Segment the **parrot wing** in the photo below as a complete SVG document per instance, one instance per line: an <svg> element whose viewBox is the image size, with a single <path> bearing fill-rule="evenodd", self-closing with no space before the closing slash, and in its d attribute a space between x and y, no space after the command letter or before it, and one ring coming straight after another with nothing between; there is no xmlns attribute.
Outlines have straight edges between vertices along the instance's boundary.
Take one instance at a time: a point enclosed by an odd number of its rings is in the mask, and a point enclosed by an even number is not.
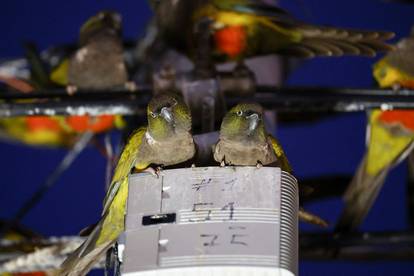
<svg viewBox="0 0 414 276"><path fill-rule="evenodd" d="M342 231L354 230L363 220L367 214L375 200L384 182L389 170L404 160L414 147L414 132L409 133L407 128L402 131L403 126L395 124L393 129L380 120L384 112L376 110L370 113L370 125L368 141L368 148L364 158L348 188L344 196L346 206L341 216L337 226L337 230ZM409 114L396 114L405 117Z"/></svg>
<svg viewBox="0 0 414 276"><path fill-rule="evenodd" d="M124 218L126 210L126 202L128 195L128 181L131 170L135 165L143 137L147 128L141 128L132 134L122 153L114 174L111 184L104 201L104 208L101 219L87 239L81 246L68 256L62 265L58 275L75 276L86 275L94 263L98 262L105 253L114 243L118 237L124 230Z"/></svg>
<svg viewBox="0 0 414 276"><path fill-rule="evenodd" d="M273 136L269 135L269 136L271 143L272 148L277 158L279 163L282 170L291 173L292 171L292 169L286 155L283 150L279 142Z"/></svg>
<svg viewBox="0 0 414 276"><path fill-rule="evenodd" d="M218 9L247 14L255 16L257 22L263 26L255 32L263 32L262 36L271 49L273 45L278 45L277 53L303 57L326 56L356 55L375 56L376 52L381 51L387 51L393 49L393 47L384 42L394 36L393 32L371 31L355 30L312 25L301 22L282 9L275 6L266 4L251 0L232 0L223 1L217 0L213 2ZM291 41L283 46L280 35ZM272 36L272 32L279 42L268 42Z"/></svg>
<svg viewBox="0 0 414 276"><path fill-rule="evenodd" d="M332 27L318 26L300 23L290 26L291 29L299 33L301 37L300 41L280 50L280 53L297 55L305 57L324 56L360 55L369 56L374 56L378 52L388 51L393 49L393 47L384 41L393 38L394 34L390 32L368 31L334 28ZM271 22L276 25L280 23L276 22Z"/></svg>
<svg viewBox="0 0 414 276"><path fill-rule="evenodd" d="M336 226L336 231L343 232L354 230L360 225L368 213L384 183L389 170L390 166L380 172L378 175L374 176L367 174L365 169L367 164L367 159L364 158L359 167L354 177L348 187L344 195L344 199L346 203L346 206L341 215Z"/></svg>
<svg viewBox="0 0 414 276"><path fill-rule="evenodd" d="M104 202L103 215L106 212L113 199L116 194L123 179L128 178L129 175L136 162L141 143L147 129L143 127L135 131L131 136L121 155L117 165L115 169L114 174L112 178L111 184L105 197Z"/></svg>

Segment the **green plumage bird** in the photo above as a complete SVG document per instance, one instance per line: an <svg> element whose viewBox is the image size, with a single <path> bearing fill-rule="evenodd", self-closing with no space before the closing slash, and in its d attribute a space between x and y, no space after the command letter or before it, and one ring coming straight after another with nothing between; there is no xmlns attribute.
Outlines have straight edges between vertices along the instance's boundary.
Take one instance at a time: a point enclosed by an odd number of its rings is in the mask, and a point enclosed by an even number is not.
<svg viewBox="0 0 414 276"><path fill-rule="evenodd" d="M157 18L161 36L173 47L189 55L194 51L194 31L200 22L210 21L211 42L214 56L218 61L239 60L254 56L273 54L283 54L302 57L356 55L374 56L379 51L385 51L393 48L385 42L394 36L392 32L372 31L363 31L313 25L301 22L290 15L285 11L275 6L252 0L195 0L191 1L177 0L150 0Z"/></svg>
<svg viewBox="0 0 414 276"><path fill-rule="evenodd" d="M336 228L338 232L354 231L361 225L368 214L382 188L388 174L392 169L406 159L412 151L414 147L414 110L373 110L368 113L367 142L366 152L357 170L344 195L345 207L338 221ZM396 49L390 52L373 65L373 75L381 88L399 88L414 89L414 36L412 33L410 36L402 39L396 45Z"/></svg>
<svg viewBox="0 0 414 276"><path fill-rule="evenodd" d="M65 59L51 74L51 79L56 83L63 85L68 85L73 93L76 89L89 90L102 90L125 85L128 81L128 75L123 55L122 28L121 16L118 13L110 11L102 11L87 20L81 27L79 35L79 47L73 55L69 59Z"/></svg>
<svg viewBox="0 0 414 276"><path fill-rule="evenodd" d="M85 275L90 269L115 242L120 234L124 231L124 219L128 189L129 176L132 169L140 171L148 169L150 165L161 166L167 166L179 164L191 159L195 153L195 148L191 131L191 117L189 109L178 96L163 94L153 98L150 102L147 109L148 123L147 128L140 128L132 134L121 155L104 202L104 207L100 221L84 243L65 260L58 275Z"/></svg>
<svg viewBox="0 0 414 276"><path fill-rule="evenodd" d="M252 103L240 104L232 108L224 117L221 125L219 141L214 147L214 159L218 162L227 165L240 165L244 166L269 165L273 164L279 166L283 171L291 172L292 170L283 149L275 138L266 132L263 117L263 110L260 105Z"/></svg>
<svg viewBox="0 0 414 276"><path fill-rule="evenodd" d="M265 127L263 119L263 109L260 105L252 103L239 104L232 108L224 117L221 126L219 139L213 148L214 159L222 165L249 166L275 166L279 167L284 171L291 173L292 169L286 156L279 142L271 135L267 133ZM324 227L328 225L324 220L313 214L306 212L302 207L299 211L299 218L304 221Z"/></svg>

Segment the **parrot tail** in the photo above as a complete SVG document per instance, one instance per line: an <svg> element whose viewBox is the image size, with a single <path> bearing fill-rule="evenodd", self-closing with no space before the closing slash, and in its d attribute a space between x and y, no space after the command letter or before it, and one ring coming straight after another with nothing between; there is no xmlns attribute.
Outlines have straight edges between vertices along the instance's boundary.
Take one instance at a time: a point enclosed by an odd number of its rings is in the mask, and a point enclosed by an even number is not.
<svg viewBox="0 0 414 276"><path fill-rule="evenodd" d="M376 53L388 51L393 49L394 47L385 42L390 39L395 35L391 32L369 31L364 31L344 29L308 25L298 26L299 33L300 31L302 38L298 43L289 46L288 49L281 51L287 54L293 54L309 58L317 56L332 56L357 55L373 57Z"/></svg>
<svg viewBox="0 0 414 276"><path fill-rule="evenodd" d="M307 211L306 211L302 208L300 208L298 215L299 219L302 221L319 226L325 228L329 226L329 224L324 220L318 216Z"/></svg>
<svg viewBox="0 0 414 276"><path fill-rule="evenodd" d="M380 173L375 176L371 176L365 171L366 163L366 156L358 168L358 169L356 174L349 185L344 195L345 207L340 217L335 229L338 232L347 232L355 230L363 221L368 213L379 193L385 181L385 179L391 167L391 165L384 168Z"/></svg>
<svg viewBox="0 0 414 276"><path fill-rule="evenodd" d="M87 274L94 264L98 263L105 254L110 247L114 244L116 240L109 240L101 244L95 245L100 235L103 222L103 218L96 226L92 233L88 237L75 251L70 254L62 264L60 270L54 275L65 276L83 276Z"/></svg>

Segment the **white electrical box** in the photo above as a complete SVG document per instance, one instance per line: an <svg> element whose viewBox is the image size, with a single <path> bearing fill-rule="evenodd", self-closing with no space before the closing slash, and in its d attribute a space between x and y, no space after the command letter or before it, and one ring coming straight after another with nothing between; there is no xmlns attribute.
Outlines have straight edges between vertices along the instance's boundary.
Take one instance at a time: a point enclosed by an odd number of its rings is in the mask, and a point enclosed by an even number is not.
<svg viewBox="0 0 414 276"><path fill-rule="evenodd" d="M126 230L119 243L119 249L122 275L129 276L166 275L170 276L179 275L239 276L244 275L296 275L298 264L298 191L296 178L278 168L266 167L200 167L194 168L164 170L159 178L146 174L135 174L130 177L126 221Z"/></svg>

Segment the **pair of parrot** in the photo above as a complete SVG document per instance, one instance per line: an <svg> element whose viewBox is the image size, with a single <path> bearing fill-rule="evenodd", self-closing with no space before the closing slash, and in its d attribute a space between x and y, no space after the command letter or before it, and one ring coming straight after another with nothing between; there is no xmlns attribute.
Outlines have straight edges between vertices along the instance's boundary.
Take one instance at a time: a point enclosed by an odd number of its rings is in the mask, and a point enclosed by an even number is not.
<svg viewBox="0 0 414 276"><path fill-rule="evenodd" d="M200 23L208 22L211 39L212 57L215 61L236 61L240 63L244 58L261 55L274 54L283 54L301 57L356 55L374 56L377 52L393 50L374 65L374 77L382 88L414 88L414 36L401 40L394 48L385 42L395 35L390 32L362 31L310 25L299 21L281 9L255 0L197 0L193 1L173 0L150 0L155 13L160 34L173 48L190 56L195 57L196 44L194 33ZM366 154L344 197L346 207L337 226L338 231L354 230L363 220L374 201L382 185L389 170L403 160L412 151L414 134L414 112L409 110L389 111L375 110L369 113L368 146ZM184 33L180 37L176 33Z"/></svg>
<svg viewBox="0 0 414 276"><path fill-rule="evenodd" d="M411 153L414 146L414 111L410 110L391 110L387 111L373 110L368 113L367 140L367 149L362 161L344 196L345 207L339 219L336 229L340 232L356 230L366 217L385 181L387 175L390 170L404 160ZM410 36L399 41L396 45L396 49L390 52L373 66L373 75L381 88L392 88L395 90L402 88L414 89L414 32Z"/></svg>
<svg viewBox="0 0 414 276"><path fill-rule="evenodd" d="M148 125L137 130L132 134L122 152L105 199L101 219L84 243L68 257L62 265L58 275L85 275L96 261L115 243L118 237L124 230L124 220L128 188L129 176L132 170L141 171L148 171L158 175L158 167L181 164L187 161L192 162L196 152L196 148L191 131L191 112L180 96L168 93L155 96L148 105L147 112ZM263 110L259 105L250 103L235 105L223 118L219 138L213 149L214 160L223 165L235 165L258 166L275 165L286 171L291 172L291 168L284 152L277 140L266 132L263 120Z"/></svg>
<svg viewBox="0 0 414 276"><path fill-rule="evenodd" d="M39 89L46 89L57 85L66 86L69 93L74 93L77 89L92 91L109 89L124 86L133 89L132 85L128 81L128 75L123 55L123 44L121 34L121 16L114 12L102 11L88 19L81 27L79 37L79 48L70 56L66 58L55 68L49 74L38 54L32 47L27 47L27 58L31 67L31 77L29 87L24 92L29 93ZM5 119L0 119L0 126L6 137L17 140L29 145L56 146L72 146L78 134L87 132L100 133L108 131L114 128L122 128L124 123L121 117L111 115L85 116L34 116Z"/></svg>
<svg viewBox="0 0 414 276"><path fill-rule="evenodd" d="M237 61L241 63L243 59L255 56L274 54L281 54L299 57L310 58L318 56L331 56L354 55L375 56L376 52L386 51L393 48L385 42L394 36L393 32L371 31L364 31L312 25L299 21L280 8L257 0L149 0L155 14L160 36L166 41L168 45L194 59L198 47L203 46L197 44L196 30L201 24L208 23L208 30L210 34L211 56L216 62Z"/></svg>

